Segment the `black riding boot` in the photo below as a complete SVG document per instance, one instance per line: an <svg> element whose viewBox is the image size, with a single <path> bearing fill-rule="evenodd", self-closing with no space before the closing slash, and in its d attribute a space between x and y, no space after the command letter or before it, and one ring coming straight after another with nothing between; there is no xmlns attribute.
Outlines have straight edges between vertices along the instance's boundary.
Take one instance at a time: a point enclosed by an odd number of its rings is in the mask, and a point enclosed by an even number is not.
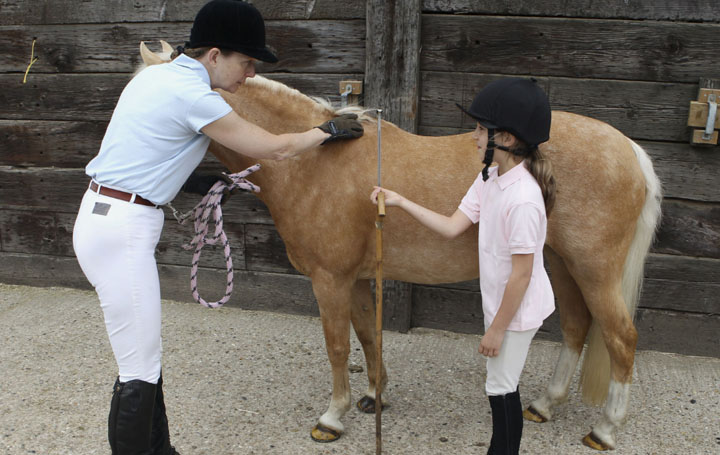
<svg viewBox="0 0 720 455"><path fill-rule="evenodd" d="M150 446L152 427L153 412L156 396L156 385L140 380L134 380L123 383L118 378L114 386L108 423L108 437L113 455L151 455Z"/></svg>
<svg viewBox="0 0 720 455"><path fill-rule="evenodd" d="M523 427L522 406L520 401L519 390L514 392L509 394L496 396L488 396L492 412L493 432L491 442L488 451L488 455L518 455Z"/></svg>
<svg viewBox="0 0 720 455"><path fill-rule="evenodd" d="M153 413L151 445L152 450L151 455L180 455L170 443L169 431L163 392L162 388L163 384L162 373L157 384L155 399L155 405Z"/></svg>

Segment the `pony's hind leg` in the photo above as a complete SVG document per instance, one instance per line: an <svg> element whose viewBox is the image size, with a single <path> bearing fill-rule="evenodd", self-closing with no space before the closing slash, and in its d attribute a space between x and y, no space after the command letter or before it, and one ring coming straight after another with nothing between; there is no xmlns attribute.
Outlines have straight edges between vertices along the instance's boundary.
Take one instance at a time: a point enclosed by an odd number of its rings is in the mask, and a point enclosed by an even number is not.
<svg viewBox="0 0 720 455"><path fill-rule="evenodd" d="M601 420L582 441L586 446L599 450L615 449L615 432L622 424L627 414L637 338L637 333L622 295L621 278L609 274L604 282L595 281L583 284L583 289L589 309L593 316L593 320L598 324L602 334L602 339L609 355L610 363L610 381L607 390L607 398ZM594 372L588 356L585 367L586 373L596 375L608 375L607 371Z"/></svg>
<svg viewBox="0 0 720 455"><path fill-rule="evenodd" d="M368 388L364 396L357 403L358 408L365 413L375 413L376 371L377 366L376 345L375 307L371 297L369 280L360 280L354 285L352 296L351 318L354 330L362 346L366 361L368 380ZM383 391L387 382L387 375L384 365L382 365L380 391Z"/></svg>
<svg viewBox="0 0 720 455"><path fill-rule="evenodd" d="M321 417L311 433L312 439L319 442L330 442L336 440L341 436L344 429L341 419L349 409L351 397L347 362L350 350L350 323L353 280L349 278L336 276L324 270L319 270L312 274L313 291L317 299L325 337L326 347L332 370L333 382L332 396L328 409Z"/></svg>
<svg viewBox="0 0 720 455"><path fill-rule="evenodd" d="M576 368L591 321L591 317L579 288L567 268L562 258L546 247L545 256L551 271L553 290L556 297L563 338L563 342L554 373L543 395L534 401L523 413L525 419L536 422L541 423L551 419L553 407L565 401L568 395L570 384Z"/></svg>

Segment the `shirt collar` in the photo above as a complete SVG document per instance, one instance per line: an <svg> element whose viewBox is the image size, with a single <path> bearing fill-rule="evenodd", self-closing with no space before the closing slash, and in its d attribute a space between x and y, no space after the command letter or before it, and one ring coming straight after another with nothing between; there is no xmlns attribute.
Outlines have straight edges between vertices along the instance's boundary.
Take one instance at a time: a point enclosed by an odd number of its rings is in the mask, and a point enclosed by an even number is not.
<svg viewBox="0 0 720 455"><path fill-rule="evenodd" d="M503 190L517 181L524 175L528 172L523 161L505 173L497 177L497 182L501 190Z"/></svg>
<svg viewBox="0 0 720 455"><path fill-rule="evenodd" d="M210 86L210 79L209 74L203 64L197 60L188 56L184 54L180 54L177 58L174 59L172 63L179 66L190 69L195 73L206 83Z"/></svg>

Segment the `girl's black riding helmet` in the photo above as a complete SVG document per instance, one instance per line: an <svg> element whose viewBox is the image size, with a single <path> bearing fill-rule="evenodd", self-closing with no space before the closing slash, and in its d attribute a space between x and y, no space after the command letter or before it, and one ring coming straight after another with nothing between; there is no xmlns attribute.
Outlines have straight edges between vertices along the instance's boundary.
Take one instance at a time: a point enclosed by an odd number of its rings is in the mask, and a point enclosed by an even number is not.
<svg viewBox="0 0 720 455"><path fill-rule="evenodd" d="M549 136L551 120L551 111L548 98L535 79L515 78L504 78L490 83L477 94L468 110L459 105L460 109L485 127L491 129L509 132L530 146L535 146L548 140Z"/></svg>
<svg viewBox="0 0 720 455"><path fill-rule="evenodd" d="M214 47L239 52L253 58L273 64L279 60L274 53L266 47L264 21L259 11L253 6L248 3L238 0L212 0L203 6L196 16L190 34L190 41L186 42L185 48Z"/></svg>
<svg viewBox="0 0 720 455"><path fill-rule="evenodd" d="M534 151L540 143L546 142L549 138L551 119L551 110L547 96L534 79L512 78L506 78L490 83L479 93L475 97L468 111L458 104L460 109L488 129L488 141L483 162L485 166L481 172L485 182L489 177L489 166L493 163L494 151L496 147L512 153L518 156L525 157ZM508 131L528 146L511 150L506 147L494 144L494 134L499 131Z"/></svg>

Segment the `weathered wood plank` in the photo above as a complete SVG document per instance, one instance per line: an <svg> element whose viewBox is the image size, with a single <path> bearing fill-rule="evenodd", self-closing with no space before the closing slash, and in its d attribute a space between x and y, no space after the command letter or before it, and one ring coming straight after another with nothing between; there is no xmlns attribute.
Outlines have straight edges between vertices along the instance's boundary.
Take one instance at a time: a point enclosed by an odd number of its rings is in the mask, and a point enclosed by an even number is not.
<svg viewBox="0 0 720 455"><path fill-rule="evenodd" d="M650 253L647 258L645 269L645 279L688 281L691 282L720 283L720 262L716 259ZM719 294L716 298L720 299Z"/></svg>
<svg viewBox="0 0 720 455"><path fill-rule="evenodd" d="M700 203L685 201L666 200L662 204L663 216L653 251L660 253L707 257L716 259L720 258L720 206L716 203Z"/></svg>
<svg viewBox="0 0 720 455"><path fill-rule="evenodd" d="M0 91L0 118L8 120L22 120L89 121L108 122L123 89L130 79L129 74L64 74L60 75L36 74L23 86L21 75L0 74L0 86L7 88ZM332 101L338 99L338 81L350 76L339 74L316 75L302 74L267 74L269 78L278 80L302 91L309 96L329 97Z"/></svg>
<svg viewBox="0 0 720 455"><path fill-rule="evenodd" d="M406 130L415 133L417 129L418 100L420 87L419 79L420 29L420 0L367 0L367 11L365 81L365 105L383 108L385 118Z"/></svg>
<svg viewBox="0 0 720 455"><path fill-rule="evenodd" d="M718 185L718 175L720 175L720 153L711 149L693 147L686 143L669 143L638 141L650 156L653 162L654 169L661 181L665 197L702 201L720 201L720 185Z"/></svg>
<svg viewBox="0 0 720 455"><path fill-rule="evenodd" d="M107 126L106 122L88 122L0 120L0 134L3 150L0 156L0 166L17 166L30 167L34 166L51 167L84 167L97 153Z"/></svg>
<svg viewBox="0 0 720 455"><path fill-rule="evenodd" d="M595 118L607 122L630 137L640 140L688 142L689 132L686 123L690 100L696 98L697 84L672 84L648 82L580 79L552 77L538 79L548 93L553 109L567 111ZM503 76L496 74L460 73L421 71L423 91L421 98L420 127L467 128L475 128L471 118L462 115L455 102L468 107L477 92L489 82Z"/></svg>
<svg viewBox="0 0 720 455"><path fill-rule="evenodd" d="M2 240L2 251L6 252L74 257L72 234L76 214L68 213L0 210L0 236ZM193 251L186 250L181 247L193 238L192 226L182 226L172 220L167 220L163 229L162 237L156 248L156 259L158 263L180 265L191 265ZM233 265L236 270L246 270L244 251L244 226L238 223L225 221L224 228L232 247ZM224 254L221 247L206 245L203 250L200 260L201 267L225 268Z"/></svg>
<svg viewBox="0 0 720 455"><path fill-rule="evenodd" d="M414 285L410 283L392 280L384 280L382 289L383 299L383 330L392 330L407 333L411 327L412 319L412 289ZM370 280L371 293L374 302L375 296L375 280Z"/></svg>
<svg viewBox="0 0 720 455"><path fill-rule="evenodd" d="M421 71L455 71L586 78L599 78L675 82L697 82L699 77L707 77L707 68L712 68L716 60L714 45L717 41L718 26L714 24L678 23L651 21L622 21L511 17L423 15Z"/></svg>
<svg viewBox="0 0 720 455"><path fill-rule="evenodd" d="M635 324L638 331L638 341L637 350L650 350L680 353L678 354L720 357L720 350L718 346L718 333L720 333L720 318L717 314L709 315L690 314L644 309L640 309L636 315Z"/></svg>
<svg viewBox="0 0 720 455"><path fill-rule="evenodd" d="M716 3L712 0L691 1L661 0L618 1L612 0L577 0L570 2L559 2L554 0L423 0L423 13L476 14L522 16L548 16L594 18L669 20L678 21L703 21L716 22L720 21Z"/></svg>
<svg viewBox="0 0 720 455"><path fill-rule="evenodd" d="M83 195L90 181L82 169L54 169L44 168L20 169L0 168L0 209L6 209L53 212L77 213ZM228 222L267 224L272 221L265 205L250 193L236 193L223 207ZM181 193L173 202L177 209L184 213L198 203L200 197ZM172 220L172 213L168 208L164 208L167 220Z"/></svg>
<svg viewBox="0 0 720 455"><path fill-rule="evenodd" d="M109 2L105 0L84 0L80 2L73 0L35 0L31 2L22 0L0 0L0 25L17 25L127 22L192 22L196 14L207 0L186 0L182 1L152 0L144 0L129 2L123 1ZM252 2L261 13L266 21L276 19L363 19L365 12L364 4L356 0L256 0Z"/></svg>
<svg viewBox="0 0 720 455"><path fill-rule="evenodd" d="M367 0L366 5L366 52L364 98L364 106L383 108L383 118L394 123L405 130L413 133L417 132L420 87L419 65L420 45L420 0ZM393 301L394 305L385 305L390 310L383 312L383 324L404 332L410 329L412 306L412 284L398 281L384 280L383 287L383 301Z"/></svg>
<svg viewBox="0 0 720 455"><path fill-rule="evenodd" d="M288 259L284 242L274 227L269 225L263 225L249 224L245 226L245 252L248 270L263 271L294 274L300 274L294 268Z"/></svg>
<svg viewBox="0 0 720 455"><path fill-rule="evenodd" d="M245 309L271 311L309 315L319 315L309 279L303 276L258 272L235 271L233 298L226 305ZM0 252L0 261L8 266L0 269L0 282L11 284L35 286L61 286L85 289L93 289L82 272L75 258ZM189 286L190 267L160 264L158 268L160 274L161 292L162 298L186 302L193 302ZM202 268L199 274L199 288L201 296L207 301L216 300L225 292L226 275L224 270Z"/></svg>
<svg viewBox="0 0 720 455"><path fill-rule="evenodd" d="M29 80L39 73L88 73L133 72L142 61L139 52L139 41L155 41L163 39L174 45L185 43L188 38L189 24L170 23L118 24L105 24L30 26L0 26L0 46L8 50L0 55L0 66L6 72L24 73L28 64L32 40L36 39L35 54L40 59L32 66ZM267 43L277 51L280 63L258 65L258 72L274 71L322 73L350 73L363 71L365 58L364 38L365 26L363 21L321 21L267 22ZM157 43L154 48L159 51Z"/></svg>

